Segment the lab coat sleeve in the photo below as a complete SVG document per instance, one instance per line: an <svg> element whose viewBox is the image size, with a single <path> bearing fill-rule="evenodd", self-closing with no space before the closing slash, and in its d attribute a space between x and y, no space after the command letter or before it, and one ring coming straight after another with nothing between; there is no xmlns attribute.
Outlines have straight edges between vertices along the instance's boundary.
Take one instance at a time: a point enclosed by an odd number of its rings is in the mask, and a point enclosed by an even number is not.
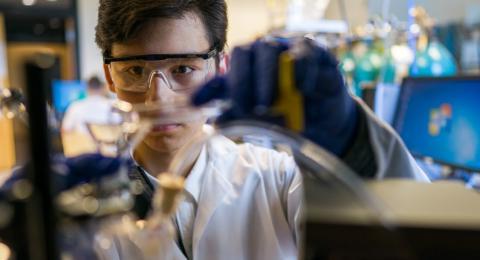
<svg viewBox="0 0 480 260"><path fill-rule="evenodd" d="M300 236L300 229L301 215L303 204L303 193L302 176L298 166L296 166L292 158L293 167L289 167L287 171L290 171L286 174L293 176L287 187L285 199L284 203L287 214L288 222L293 236L298 248Z"/></svg>
<svg viewBox="0 0 480 260"><path fill-rule="evenodd" d="M372 111L362 102L357 100L361 111L366 117L366 126L368 131L369 141L373 152L376 165L376 173L373 177L377 179L390 178L411 178L420 181L429 182L429 180L425 173L421 170L411 155L406 148L403 142L396 132L391 127L374 115Z"/></svg>

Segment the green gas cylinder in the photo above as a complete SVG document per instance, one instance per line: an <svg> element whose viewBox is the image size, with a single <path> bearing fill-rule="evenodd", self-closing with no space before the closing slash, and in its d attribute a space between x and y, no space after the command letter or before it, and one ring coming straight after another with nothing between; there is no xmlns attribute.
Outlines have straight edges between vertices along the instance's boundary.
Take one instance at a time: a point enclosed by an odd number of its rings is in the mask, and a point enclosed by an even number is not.
<svg viewBox="0 0 480 260"><path fill-rule="evenodd" d="M410 76L454 76L457 72L457 66L454 58L452 54L439 42L434 40L430 42L424 50L418 50L415 56L415 59L410 68Z"/></svg>
<svg viewBox="0 0 480 260"><path fill-rule="evenodd" d="M379 74L382 63L382 54L375 48L373 48L371 42L367 42L368 49L365 54L358 58L354 71L354 79L355 91L354 91L357 96L361 96L361 88L362 84L371 84L376 81Z"/></svg>

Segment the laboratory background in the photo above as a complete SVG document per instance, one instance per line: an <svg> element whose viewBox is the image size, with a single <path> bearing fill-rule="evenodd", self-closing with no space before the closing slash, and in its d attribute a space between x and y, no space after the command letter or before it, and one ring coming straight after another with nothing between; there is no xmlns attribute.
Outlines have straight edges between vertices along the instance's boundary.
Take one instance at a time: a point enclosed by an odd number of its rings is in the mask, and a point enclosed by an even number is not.
<svg viewBox="0 0 480 260"><path fill-rule="evenodd" d="M212 127L218 134L231 135L235 143L248 143L284 152L293 157L304 178L302 232L296 243L299 259L479 259L480 223L480 49L480 1L474 0L227 0L228 22L226 53L231 53L235 47L268 38L289 39L308 38L335 56L349 95L359 102L377 123L389 131L412 156L406 159L394 156L397 148L392 144L375 156L387 160L376 165L379 170L392 164L396 172L407 171L401 162L406 160L426 175L425 182L419 183L376 177L367 181L359 177L335 156L318 147L307 149L309 142L295 138L264 124L234 128L230 132ZM127 212L138 189L134 181L126 182L121 170L100 178L93 163L75 168L82 177L73 180L51 171L62 172L65 158L79 158L92 152L123 160L134 155L129 149L137 144L152 122L140 121L145 109L118 102L105 77L102 52L95 42L95 30L98 20L99 0L0 0L0 186L0 259L145 259L178 259L170 255L157 252L169 252L169 241L164 240L179 230L164 223L186 196L177 196L184 187L174 181L157 180L164 191L156 200L152 219L138 220ZM225 104L201 109L204 117L219 117ZM377 137L368 137L380 146L389 142L379 131ZM191 154L182 150L186 156L169 169L181 171L181 162L190 160ZM124 237L143 242L135 251ZM187 118L192 115L179 110L172 118ZM225 225L223 237L228 241L229 224L218 223L219 228ZM250 259L241 257L224 255L218 259ZM166 229L152 227L153 222Z"/></svg>

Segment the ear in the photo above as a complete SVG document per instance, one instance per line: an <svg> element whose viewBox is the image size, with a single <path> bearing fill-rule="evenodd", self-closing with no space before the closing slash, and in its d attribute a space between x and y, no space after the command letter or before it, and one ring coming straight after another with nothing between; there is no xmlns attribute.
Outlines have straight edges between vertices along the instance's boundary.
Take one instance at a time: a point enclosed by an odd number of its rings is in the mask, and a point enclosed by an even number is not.
<svg viewBox="0 0 480 260"><path fill-rule="evenodd" d="M110 71L107 64L103 64L103 68L105 77L108 87L111 92L116 93L115 87L111 76Z"/></svg>
<svg viewBox="0 0 480 260"><path fill-rule="evenodd" d="M218 73L219 75L223 75L226 74L229 69L230 61L230 57L228 53L223 52L220 54L218 68Z"/></svg>

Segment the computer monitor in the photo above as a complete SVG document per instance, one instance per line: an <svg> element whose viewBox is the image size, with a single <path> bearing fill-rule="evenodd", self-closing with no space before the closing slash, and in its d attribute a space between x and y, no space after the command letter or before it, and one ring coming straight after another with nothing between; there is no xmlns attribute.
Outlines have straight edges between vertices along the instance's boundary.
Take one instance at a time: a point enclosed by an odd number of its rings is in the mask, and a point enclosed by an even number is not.
<svg viewBox="0 0 480 260"><path fill-rule="evenodd" d="M63 115L70 104L74 101L82 99L86 97L87 90L86 83L82 81L76 80L54 80L52 85L53 103L53 107L57 115Z"/></svg>
<svg viewBox="0 0 480 260"><path fill-rule="evenodd" d="M394 123L394 127L404 141L406 145L413 155L418 158L429 158L438 163L472 171L480 171L480 108L479 104L480 98L480 76L461 76L463 77L421 78L406 78L402 83Z"/></svg>

